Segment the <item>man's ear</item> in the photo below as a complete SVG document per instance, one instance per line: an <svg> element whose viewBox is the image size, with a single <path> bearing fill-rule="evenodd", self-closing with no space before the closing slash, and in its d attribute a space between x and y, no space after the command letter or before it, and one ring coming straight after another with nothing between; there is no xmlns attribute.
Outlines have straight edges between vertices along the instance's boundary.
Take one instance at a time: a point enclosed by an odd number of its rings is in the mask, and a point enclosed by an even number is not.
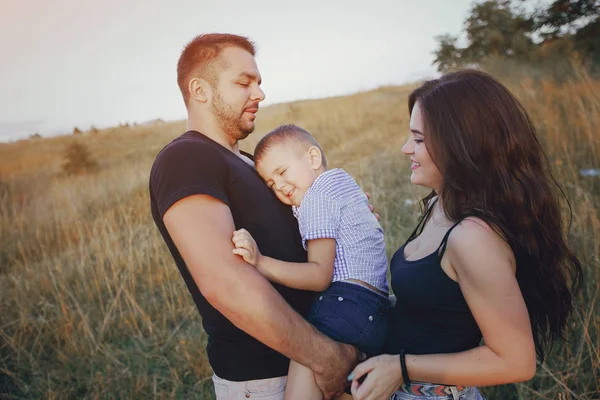
<svg viewBox="0 0 600 400"><path fill-rule="evenodd" d="M323 156L321 150L316 146L311 146L308 150L309 159L311 164L312 169L316 171L322 168L323 164Z"/></svg>
<svg viewBox="0 0 600 400"><path fill-rule="evenodd" d="M212 93L211 88L207 81L201 78L192 78L189 82L188 87L190 95L190 98L192 98L199 102L206 103L209 99Z"/></svg>

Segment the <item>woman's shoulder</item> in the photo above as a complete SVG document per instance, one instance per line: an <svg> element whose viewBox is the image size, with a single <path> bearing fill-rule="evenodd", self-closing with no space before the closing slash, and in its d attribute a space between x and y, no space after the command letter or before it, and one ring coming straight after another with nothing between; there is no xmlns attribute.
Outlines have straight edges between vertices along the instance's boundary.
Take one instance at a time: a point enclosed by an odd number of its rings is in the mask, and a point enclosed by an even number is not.
<svg viewBox="0 0 600 400"><path fill-rule="evenodd" d="M499 233L487 222L481 218L470 216L461 220L453 229L448 239L448 246L456 248L460 250L466 250L475 245L496 247L497 246L510 248Z"/></svg>
<svg viewBox="0 0 600 400"><path fill-rule="evenodd" d="M457 225L454 232L458 232L458 235L472 235L476 236L480 235L495 235L500 237L496 231L490 226L490 224L481 218L472 216L470 216L461 220Z"/></svg>
<svg viewBox="0 0 600 400"><path fill-rule="evenodd" d="M460 221L452 231L448 238L447 248L446 252L449 259L455 269L472 268L485 268L485 265L492 265L496 262L507 263L514 269L515 262L513 253L509 245L497 231L487 222L480 218L470 216Z"/></svg>

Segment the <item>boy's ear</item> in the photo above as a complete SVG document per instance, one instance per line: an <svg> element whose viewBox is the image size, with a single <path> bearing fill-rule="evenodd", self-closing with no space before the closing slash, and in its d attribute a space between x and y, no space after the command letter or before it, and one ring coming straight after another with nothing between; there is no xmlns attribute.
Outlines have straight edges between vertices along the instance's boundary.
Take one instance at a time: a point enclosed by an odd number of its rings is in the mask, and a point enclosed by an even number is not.
<svg viewBox="0 0 600 400"><path fill-rule="evenodd" d="M189 81L188 88L190 94L190 98L197 100L199 102L206 103L209 99L212 93L211 88L207 81L201 78L194 78Z"/></svg>
<svg viewBox="0 0 600 400"><path fill-rule="evenodd" d="M317 147L316 146L312 146L308 149L308 153L312 169L316 171L320 169L323 165L323 159L321 150Z"/></svg>

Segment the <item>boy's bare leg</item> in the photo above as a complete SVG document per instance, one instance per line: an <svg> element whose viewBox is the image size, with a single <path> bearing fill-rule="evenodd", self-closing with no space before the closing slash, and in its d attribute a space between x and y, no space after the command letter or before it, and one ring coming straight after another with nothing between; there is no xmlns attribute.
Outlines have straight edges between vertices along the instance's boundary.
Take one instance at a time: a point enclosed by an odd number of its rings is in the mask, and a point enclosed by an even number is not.
<svg viewBox="0 0 600 400"><path fill-rule="evenodd" d="M323 400L323 395L316 382L313 371L306 367L291 360L289 368L284 400Z"/></svg>

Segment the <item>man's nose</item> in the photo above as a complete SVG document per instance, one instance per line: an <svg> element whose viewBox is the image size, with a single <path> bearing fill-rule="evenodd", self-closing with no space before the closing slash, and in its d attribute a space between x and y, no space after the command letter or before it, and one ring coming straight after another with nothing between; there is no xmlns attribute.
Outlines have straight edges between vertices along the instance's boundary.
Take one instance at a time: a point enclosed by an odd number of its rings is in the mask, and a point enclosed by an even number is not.
<svg viewBox="0 0 600 400"><path fill-rule="evenodd" d="M255 88L252 94L252 100L255 101L262 102L265 98L265 94L263 90L257 85L255 85Z"/></svg>

